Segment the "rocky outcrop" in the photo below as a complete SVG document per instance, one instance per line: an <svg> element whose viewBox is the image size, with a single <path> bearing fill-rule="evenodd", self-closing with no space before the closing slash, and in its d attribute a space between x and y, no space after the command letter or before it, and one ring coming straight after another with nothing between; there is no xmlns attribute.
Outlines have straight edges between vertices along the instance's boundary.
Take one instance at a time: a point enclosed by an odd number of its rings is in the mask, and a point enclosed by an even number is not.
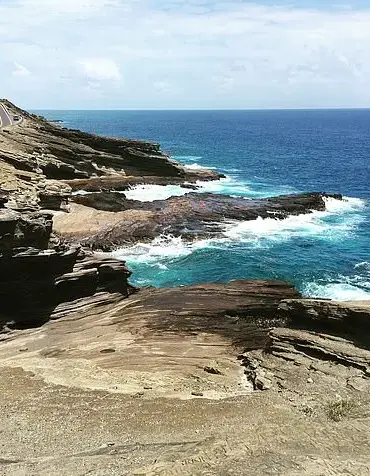
<svg viewBox="0 0 370 476"><path fill-rule="evenodd" d="M255 391L273 387L281 389L288 388L296 392L298 387L293 383L299 367L305 383L311 384L323 377L326 386L327 377L334 378L338 388L350 388L360 392L369 388L370 366L370 301L354 302L335 302L327 300L309 299L290 299L281 301L276 312L284 325L271 330L264 350L244 352L241 357L247 377L253 382Z"/></svg>
<svg viewBox="0 0 370 476"><path fill-rule="evenodd" d="M184 174L186 175L180 177L144 175L132 176L127 176L118 174L106 176L92 177L85 179L65 180L64 182L70 186L73 191L101 192L118 191L125 191L137 185L178 185L190 189L197 189L195 182L200 181L205 182L224 178L225 175L206 170L200 170L194 171L185 169Z"/></svg>
<svg viewBox="0 0 370 476"><path fill-rule="evenodd" d="M152 202L142 202L130 200L126 200L121 193L107 193L82 195L74 197L75 202L91 208L112 212L121 212L120 221L112 223L107 214L107 226L94 235L83 240L84 245L90 246L95 249L111 249L116 246L137 241L145 241L150 240L164 233L189 239L210 237L218 235L224 231L228 220L253 220L260 218L284 219L288 216L309 213L313 210L325 210L325 202L326 194L316 193L283 196L264 199L247 199L217 194L192 192L180 197L172 197L166 200L156 200ZM57 224L57 229L63 229L68 236L73 236L68 227L68 217L64 217L62 227ZM338 194L334 198L342 199ZM78 239L83 238L80 233ZM71 221L75 220L72 215Z"/></svg>
<svg viewBox="0 0 370 476"><path fill-rule="evenodd" d="M286 317L287 323L290 327L303 328L330 332L339 335L350 335L362 339L367 339L370 346L370 301L338 302L328 300L308 299L302 300L283 300L279 306L279 312Z"/></svg>
<svg viewBox="0 0 370 476"><path fill-rule="evenodd" d="M282 328L273 330L270 335L271 340L267 350L272 354L301 364L308 361L321 360L359 369L367 376L370 376L370 301L344 302L335 302L327 300L304 299L296 300L283 300L279 306L279 314L285 318L287 329Z"/></svg>
<svg viewBox="0 0 370 476"><path fill-rule="evenodd" d="M251 391L250 384L244 376L242 367L237 357L246 344L252 349L264 347L271 323L278 322L277 309L282 298L296 298L300 295L288 284L278 281L239 280L226 283L210 283L166 289L149 288L140 290L124 299L122 295L112 293L108 301L105 293L60 303L50 313L50 321L39 329L23 331L3 335L0 351L0 362L6 358L15 366L26 366L31 371L50 382L56 379L63 385L84 388L99 388L103 390L132 394L144 392L163 397L195 398L201 396L212 398L244 394ZM96 268L97 264L87 263L86 259L74 267L77 286L80 272L89 273ZM98 266L107 278L113 265L99 262ZM68 279L65 274L62 279L70 291ZM90 274L86 274L86 279L91 280ZM18 350L28 348L23 353Z"/></svg>
<svg viewBox="0 0 370 476"><path fill-rule="evenodd" d="M160 146L153 143L135 140L109 138L86 133L77 130L65 129L47 121L43 117L31 115L7 101L3 100L9 111L14 112L23 117L22 123L7 129L1 136L0 149L0 158L16 168L36 173L42 172L49 179L70 179L87 178L94 175L105 175L109 172L122 172L126 175L140 175L177 176L184 175L184 169L178 164L160 151Z"/></svg>
<svg viewBox="0 0 370 476"><path fill-rule="evenodd" d="M277 328L270 332L270 340L267 351L276 356L295 363L297 365L314 366L317 361L331 362L332 365L339 364L348 367L352 367L361 371L365 377L370 377L370 350L359 347L350 340L323 333L317 332L285 328ZM370 316L370 305L369 310Z"/></svg>
<svg viewBox="0 0 370 476"><path fill-rule="evenodd" d="M14 208L36 207L58 209L68 198L71 188L60 183L62 190L58 190L58 182L70 181L72 188L102 190L100 189L119 190L124 189L135 183L182 183L188 181L219 179L222 175L209 171L200 171L188 170L162 152L158 144L143 141L105 137L74 130L66 129L49 122L42 117L27 113L6 100L1 100L11 114L23 118L12 126L0 130L0 189L8 191ZM45 180L53 181L49 191L45 192ZM50 189L54 188L53 194Z"/></svg>
<svg viewBox="0 0 370 476"><path fill-rule="evenodd" d="M0 298L2 303L0 313L0 325L21 328L39 326L48 321L54 309L61 303L66 303L81 298L96 299L97 293L103 293L98 301L94 303L98 306L100 300L106 301L106 294L114 294L119 293L121 299L134 292L134 288L128 284L128 279L131 273L122 262L106 258L86 255L77 248L66 248L62 247L42 251L34 248L15 248L11 256L0 257L1 276L0 281Z"/></svg>
<svg viewBox="0 0 370 476"><path fill-rule="evenodd" d="M5 209L0 210L0 255L12 254L13 249L23 247L29 247L38 248L42 250L47 249L52 229L52 216L48 213L42 212L38 212L23 214Z"/></svg>
<svg viewBox="0 0 370 476"><path fill-rule="evenodd" d="M97 293L120 294L121 298L126 297L135 290L128 283L129 272L124 262L110 259L103 256L89 254L76 247L60 244L51 236L52 226L51 214L38 212L23 214L3 209L0 213L0 327L31 327L41 325L49 319L53 310L59 303L72 301L78 298L95 296Z"/></svg>

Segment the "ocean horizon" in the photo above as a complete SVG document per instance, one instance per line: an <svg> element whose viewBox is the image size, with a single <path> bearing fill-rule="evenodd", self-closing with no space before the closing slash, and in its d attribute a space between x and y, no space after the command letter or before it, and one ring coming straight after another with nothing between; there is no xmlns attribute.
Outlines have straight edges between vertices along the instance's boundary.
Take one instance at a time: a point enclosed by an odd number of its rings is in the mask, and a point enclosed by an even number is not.
<svg viewBox="0 0 370 476"><path fill-rule="evenodd" d="M262 111L260 112L269 111L355 111L370 110L370 107L308 107L306 108L233 108L162 108L121 108L95 109L86 109L82 108L70 109L71 108L65 109L46 108L38 109L30 109L30 113L40 114L49 112L53 113L58 112L88 112L92 111L101 112L119 111L126 112L124 111L153 112L190 111L196 112L199 111L213 111L217 112L232 111Z"/></svg>

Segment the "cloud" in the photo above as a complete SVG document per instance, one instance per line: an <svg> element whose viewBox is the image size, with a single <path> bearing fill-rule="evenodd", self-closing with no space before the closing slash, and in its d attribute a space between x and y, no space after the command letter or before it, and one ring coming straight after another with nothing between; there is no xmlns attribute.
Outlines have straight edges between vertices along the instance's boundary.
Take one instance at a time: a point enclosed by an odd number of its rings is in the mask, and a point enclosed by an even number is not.
<svg viewBox="0 0 370 476"><path fill-rule="evenodd" d="M97 11L110 6L118 6L120 5L119 1L113 0L19 0L18 5L23 8L31 10L31 9L40 11L44 10L55 13L83 13Z"/></svg>
<svg viewBox="0 0 370 476"><path fill-rule="evenodd" d="M15 68L12 72L12 76L21 77L27 77L31 75L31 72L24 66L20 64L16 63L14 63Z"/></svg>
<svg viewBox="0 0 370 476"><path fill-rule="evenodd" d="M82 60L77 64L82 68L82 73L87 79L95 81L117 81L121 80L121 75L120 70L118 66L113 60L105 58L90 58Z"/></svg>
<svg viewBox="0 0 370 476"><path fill-rule="evenodd" d="M286 0L264 1L174 0L0 0L0 54L1 88L26 107L120 108L180 107L345 107L370 106L370 10L365 0L344 8L345 1L337 0L329 8L318 2L309 8L294 6L303 3ZM12 77L22 77L22 90L12 81Z"/></svg>

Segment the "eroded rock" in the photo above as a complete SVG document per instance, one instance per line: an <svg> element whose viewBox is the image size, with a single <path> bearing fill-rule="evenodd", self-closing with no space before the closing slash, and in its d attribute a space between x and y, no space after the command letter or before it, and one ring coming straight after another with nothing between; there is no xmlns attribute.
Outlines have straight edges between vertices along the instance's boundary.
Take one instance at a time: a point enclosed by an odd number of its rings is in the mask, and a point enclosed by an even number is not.
<svg viewBox="0 0 370 476"><path fill-rule="evenodd" d="M274 355L293 362L299 365L307 365L308 361L314 362L317 360L327 361L360 370L365 376L370 377L370 350L358 347L350 340L322 333L303 330L284 328L277 328L270 332L270 341L268 347L268 351Z"/></svg>
<svg viewBox="0 0 370 476"><path fill-rule="evenodd" d="M98 210L120 212L121 219L118 223L110 224L94 235L85 239L83 244L92 248L108 250L120 245L137 241L148 241L164 233L189 239L210 237L221 234L225 229L228 220L254 220L259 217L264 218L284 219L289 216L309 213L313 210L325 211L325 199L328 195L321 193L312 193L296 195L290 195L264 199L247 199L218 194L192 192L183 196L171 197L165 200L157 200L150 202L143 202L132 200L127 200L121 193L108 193L83 195L75 198L76 202L85 206L94 208ZM64 232L68 234L68 217L62 221ZM334 197L341 199L340 195Z"/></svg>

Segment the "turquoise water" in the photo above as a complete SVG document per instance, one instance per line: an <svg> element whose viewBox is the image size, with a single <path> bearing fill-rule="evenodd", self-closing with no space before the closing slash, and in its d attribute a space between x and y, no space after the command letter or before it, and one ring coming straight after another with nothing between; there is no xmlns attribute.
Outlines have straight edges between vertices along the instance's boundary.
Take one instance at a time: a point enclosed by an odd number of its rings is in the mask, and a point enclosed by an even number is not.
<svg viewBox="0 0 370 476"><path fill-rule="evenodd" d="M370 210L367 201L370 197L370 110L319 110L315 111L40 111L46 118L63 120L65 126L106 135L152 140L161 143L163 149L186 166L213 168L226 174L227 178L218 182L200 185L202 190L248 197L258 197L308 191L322 191L340 193L348 197L344 202L329 200L327 204L328 211L276 221L272 219L227 224L223 237L214 241L205 240L190 244L168 236L161 237L150 244L141 244L115 251L116 256L126 259L134 272L133 281L139 285L171 286L209 281L222 282L238 278L276 278L293 282L304 294L345 300L352 299L370 299ZM150 200L186 193L179 187L148 186L129 192L133 198Z"/></svg>

